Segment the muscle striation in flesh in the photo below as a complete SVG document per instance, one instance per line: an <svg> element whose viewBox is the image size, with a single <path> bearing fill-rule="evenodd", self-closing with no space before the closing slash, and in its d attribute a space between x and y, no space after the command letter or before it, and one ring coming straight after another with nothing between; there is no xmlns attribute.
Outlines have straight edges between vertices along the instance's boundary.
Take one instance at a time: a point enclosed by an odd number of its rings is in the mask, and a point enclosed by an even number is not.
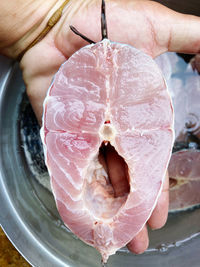
<svg viewBox="0 0 200 267"><path fill-rule="evenodd" d="M101 254L104 262L120 248L127 244L142 228L152 213L161 190L170 157L173 144L173 110L165 82L158 67L151 58L142 52L128 45L117 43L105 39L101 42L84 47L71 56L61 67L55 76L44 103L43 126L41 130L45 153L46 163L51 179L51 185L59 213L66 226L82 240L88 244L95 247ZM108 145L124 160L126 176L127 190L120 195L116 195L107 171L101 160L102 152Z"/></svg>

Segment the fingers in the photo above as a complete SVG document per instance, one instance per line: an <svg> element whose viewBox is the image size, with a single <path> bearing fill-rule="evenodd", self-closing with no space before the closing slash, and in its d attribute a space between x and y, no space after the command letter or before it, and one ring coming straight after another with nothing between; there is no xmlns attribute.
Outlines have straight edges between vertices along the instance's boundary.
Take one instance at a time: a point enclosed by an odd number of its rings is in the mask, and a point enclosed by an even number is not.
<svg viewBox="0 0 200 267"><path fill-rule="evenodd" d="M168 51L180 52L185 53L198 53L200 50L200 18L190 15L185 15L177 13L177 14L173 15L171 19L171 27L168 45Z"/></svg>
<svg viewBox="0 0 200 267"><path fill-rule="evenodd" d="M148 232L146 224L143 228L132 241L131 240L127 246L130 251L134 253L139 254L143 253L148 247L149 243Z"/></svg>
<svg viewBox="0 0 200 267"><path fill-rule="evenodd" d="M162 191L157 203L157 204L148 222L151 228L154 229L158 229L162 227L163 227L166 222L168 214L169 192L169 179L168 174L167 172L165 179ZM148 231L146 225L145 226L138 234L127 246L130 251L135 253L138 254L142 253L147 249L149 244Z"/></svg>
<svg viewBox="0 0 200 267"><path fill-rule="evenodd" d="M158 3L151 1L136 1L135 9L143 16L143 27L146 27L145 37L148 37L150 45L150 52L149 54L153 57L157 56L162 53L169 51L184 53L198 53L200 50L200 17L178 13ZM143 43L144 48L147 43Z"/></svg>
<svg viewBox="0 0 200 267"><path fill-rule="evenodd" d="M110 40L129 44L143 51L153 57L153 58L167 51L170 51L186 53L198 53L200 50L200 18L195 16L182 14L174 11L160 4L153 1L137 0L121 0L115 1L106 1L106 13L108 32L108 37ZM79 31L90 39L97 41L101 40L100 31L100 19L99 14L100 6L98 1L88 1L87 5L80 5L80 8L75 8L76 12L72 14L65 14L65 23L75 26ZM87 44L87 43L77 36L67 27L61 27L57 36L60 41L56 42L57 46L67 58L70 56L79 48Z"/></svg>
<svg viewBox="0 0 200 267"><path fill-rule="evenodd" d="M23 78L25 82L26 86L26 91L38 121L41 126L42 119L43 107L43 102L45 98L48 89L51 83L53 76L59 68L59 67L66 59L54 46L44 41L39 43L28 51L26 53L20 62L20 66L23 72Z"/></svg>
<svg viewBox="0 0 200 267"><path fill-rule="evenodd" d="M110 180L114 189L115 195L116 196L123 196L124 194L129 192L129 185L127 177L127 169L126 164L122 157L118 155L118 154L114 148L109 143L106 147L105 145L105 156L108 172Z"/></svg>
<svg viewBox="0 0 200 267"><path fill-rule="evenodd" d="M155 34L155 43L158 47L165 46L165 51L170 51L186 53L198 53L200 50L200 17L178 13L158 3L154 2L150 11L147 11L147 16L149 17L152 28Z"/></svg>
<svg viewBox="0 0 200 267"><path fill-rule="evenodd" d="M167 172L165 179L162 191L157 203L157 204L148 222L151 228L154 229L158 229L162 227L163 227L166 222L168 214L169 192L169 179L168 174ZM148 247L149 243L148 232L146 224L145 226L138 234L127 246L130 251L137 254L143 253Z"/></svg>
<svg viewBox="0 0 200 267"><path fill-rule="evenodd" d="M168 215L169 197L169 179L168 174L167 172L165 179L162 191L157 203L157 204L149 220L148 221L149 226L153 229L158 229L164 226L167 220Z"/></svg>

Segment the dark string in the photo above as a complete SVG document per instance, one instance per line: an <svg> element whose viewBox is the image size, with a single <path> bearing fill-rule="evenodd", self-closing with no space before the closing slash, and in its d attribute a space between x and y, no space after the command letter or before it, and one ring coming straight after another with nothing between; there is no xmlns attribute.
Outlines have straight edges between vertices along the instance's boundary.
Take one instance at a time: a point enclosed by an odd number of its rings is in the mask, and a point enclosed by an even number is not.
<svg viewBox="0 0 200 267"><path fill-rule="evenodd" d="M107 33L107 26L106 19L105 4L105 0L102 0L101 13L101 26L102 40L106 38L108 38Z"/></svg>
<svg viewBox="0 0 200 267"><path fill-rule="evenodd" d="M74 26L71 25L69 26L72 31L77 35L79 36L86 41L90 43L95 43L95 42L91 40L84 35L79 32Z"/></svg>
<svg viewBox="0 0 200 267"><path fill-rule="evenodd" d="M101 11L101 26L102 40L106 38L107 38L107 24L106 20L105 5L105 0L102 0ZM77 35L79 36L86 41L90 43L94 43L94 44L96 43L78 31L74 26L71 25L69 26L72 31Z"/></svg>

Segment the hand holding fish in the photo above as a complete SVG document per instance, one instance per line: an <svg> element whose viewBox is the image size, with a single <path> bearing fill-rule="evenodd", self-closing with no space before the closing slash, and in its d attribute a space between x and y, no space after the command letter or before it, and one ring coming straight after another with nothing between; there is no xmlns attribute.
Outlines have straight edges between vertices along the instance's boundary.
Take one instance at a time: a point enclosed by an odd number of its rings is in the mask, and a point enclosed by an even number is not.
<svg viewBox="0 0 200 267"><path fill-rule="evenodd" d="M153 58L167 51L183 52L188 53L198 53L200 49L200 18L193 16L180 14L169 9L157 3L149 1L133 1L129 0L117 1L112 0L107 3L107 14L113 14L107 17L108 33L110 40L129 44L144 52ZM99 8L99 1L70 1L63 13L62 17L48 35L25 53L20 64L23 71L23 75L27 88L27 93L39 122L41 122L43 101L54 74L62 63L68 59L73 53L87 43L74 34L69 28L69 24L73 25L82 33L97 42L101 39L100 35ZM168 177L166 177L162 192L158 200L157 205L152 214L148 222L151 228L157 229L163 226L166 222L168 210ZM120 192L119 184L118 180L122 179L123 174L121 174L122 164L119 157L114 158L112 149L107 151L107 166L109 170L109 174L116 192ZM146 225L137 236L128 244L128 248L135 253L142 253L148 246L148 234Z"/></svg>
<svg viewBox="0 0 200 267"><path fill-rule="evenodd" d="M200 34L200 19L196 17L177 13L155 2L143 1L111 1L107 3L107 14L113 14L107 17L108 33L111 40L130 44L148 54L154 58L159 55L167 51L183 52L188 53L197 53L200 48L200 39L196 39ZM29 51L27 53L22 60L21 65L24 70L24 78L27 83L27 92L36 114L39 121L41 120L43 100L46 94L44 88L48 88L51 82L53 73L56 72L60 65L82 46L86 45L86 42L72 33L67 25L71 24L77 28L80 32L96 41L100 40L100 23L98 19L99 15L99 5L98 1L87 1L87 4L69 8L71 12L66 10L66 14L63 19L49 34L43 41L39 43ZM162 193L159 198L157 205L148 222L151 228L157 229L163 226L167 220L169 196L168 191L168 177L166 177ZM142 253L148 246L149 241L147 229L146 225L141 232L129 243L128 248L135 253ZM119 175L121 166L119 158L113 160L112 151L109 151L108 163L109 165L110 175L114 180L118 181L123 177ZM40 71L36 64L38 55L42 63ZM32 74L28 73L30 63L32 66ZM115 182L116 189L120 183ZM40 75L45 72L45 78ZM38 69L34 72L34 67Z"/></svg>
<svg viewBox="0 0 200 267"><path fill-rule="evenodd" d="M113 16L107 16L108 34L110 40L129 44L143 51L154 58L163 53L168 51L197 54L200 49L199 31L200 21L198 17L178 13L167 8L162 5L152 1L133 1L129 0L123 1L113 1L107 2L107 14L111 13ZM62 17L52 30L48 34L47 36L28 51L26 53L21 61L21 67L23 71L24 80L27 86L27 92L39 122L41 122L43 101L54 74L58 69L62 63L81 47L88 43L77 36L70 30L69 25L73 25L92 40L97 41L101 40L100 23L99 1L93 1L89 0L85 1L70 1L63 13ZM1 51L10 56L13 48L11 45L10 50L5 49ZM18 54L22 51L19 49ZM38 59L40 63L38 67Z"/></svg>

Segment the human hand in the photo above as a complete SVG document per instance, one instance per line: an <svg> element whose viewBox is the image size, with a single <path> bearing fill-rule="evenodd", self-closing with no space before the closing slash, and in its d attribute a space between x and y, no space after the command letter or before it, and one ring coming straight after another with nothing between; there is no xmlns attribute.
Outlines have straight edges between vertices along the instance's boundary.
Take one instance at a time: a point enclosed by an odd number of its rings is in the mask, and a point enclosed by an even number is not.
<svg viewBox="0 0 200 267"><path fill-rule="evenodd" d="M143 51L154 58L162 53L169 51L191 53L195 53L199 52L200 46L200 19L196 17L187 15L183 15L170 10L161 5L151 1L115 0L107 1L106 10L107 17L108 35L110 40L129 44ZM69 5L65 10L60 20L45 38L27 52L22 59L20 64L23 71L23 75L26 85L29 98L39 122L41 123L43 101L53 76L61 64L71 56L74 52L87 43L73 33L69 28L69 24L73 25L82 33L92 40L97 41L101 40L100 27L100 7L101 1L93 0L80 0L75 2L71 1ZM148 222L151 228L157 229L163 226L167 220L169 195L168 194L168 177L166 177L162 193L159 198L157 205L152 214ZM122 164L119 157L114 158L113 151L109 149L108 154L107 165L109 169L109 174L116 191L123 178L123 174L119 176ZM137 236L128 244L128 248L135 253L142 253L148 246L148 234L146 225Z"/></svg>

